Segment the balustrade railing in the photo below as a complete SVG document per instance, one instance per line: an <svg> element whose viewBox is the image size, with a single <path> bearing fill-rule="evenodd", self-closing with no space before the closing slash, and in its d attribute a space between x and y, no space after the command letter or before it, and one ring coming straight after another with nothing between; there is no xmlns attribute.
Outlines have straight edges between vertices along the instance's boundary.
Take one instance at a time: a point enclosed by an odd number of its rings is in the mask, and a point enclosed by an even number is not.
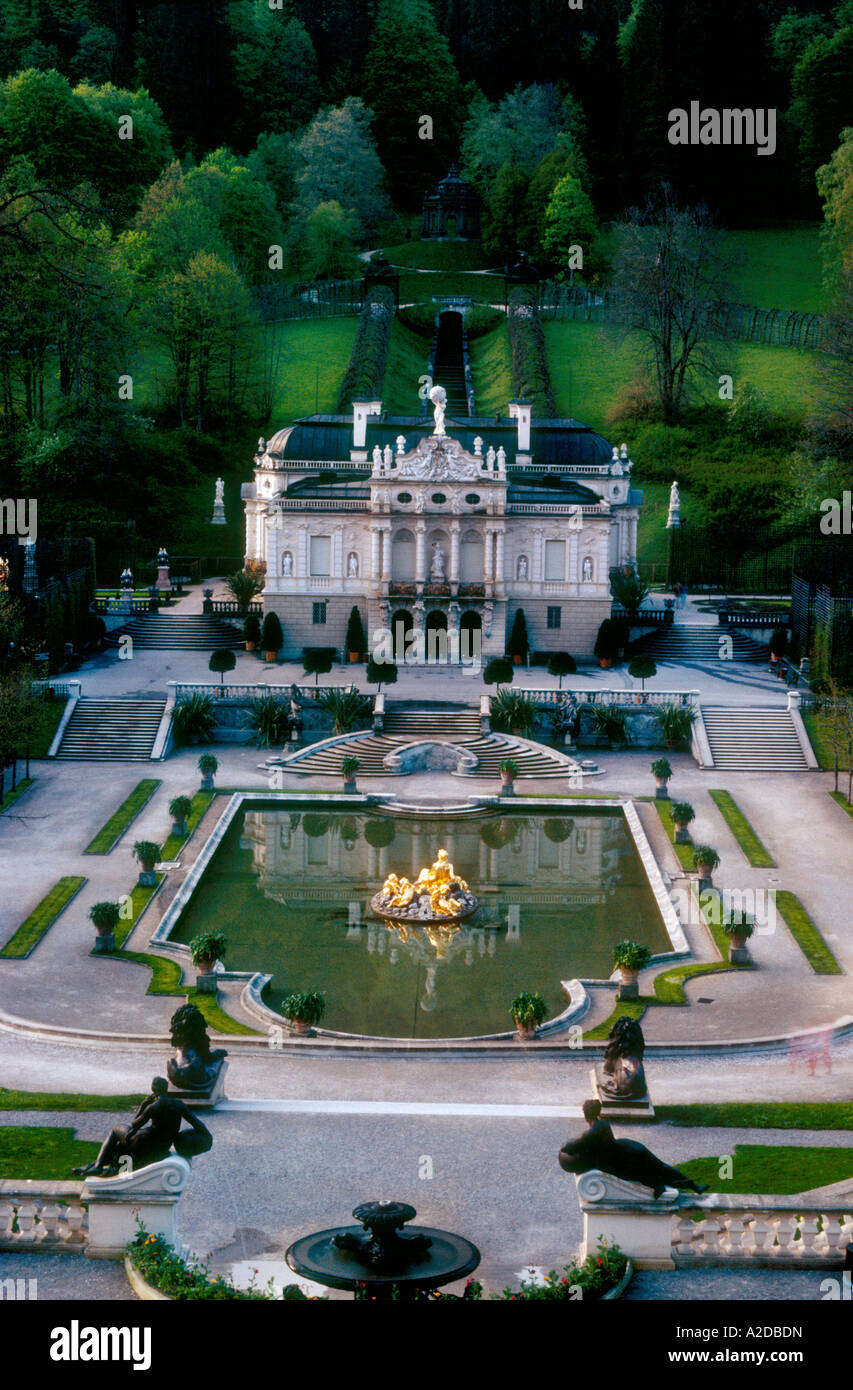
<svg viewBox="0 0 853 1390"><path fill-rule="evenodd" d="M248 607L242 606L235 600L206 600L209 607L207 611L217 615L243 618L250 613L262 616L263 612L263 605L258 602L250 603Z"/></svg>
<svg viewBox="0 0 853 1390"><path fill-rule="evenodd" d="M120 598L95 598L92 602L92 611L98 614L140 614L149 612L152 600L147 598L126 599Z"/></svg>
<svg viewBox="0 0 853 1390"><path fill-rule="evenodd" d="M191 683L169 682L169 689L174 690L177 703L194 695L207 695L214 699L246 702L267 696L280 699L289 699L294 691L304 699L316 699L331 690L351 691L357 688L352 683L332 686L326 685L282 685L223 683Z"/></svg>
<svg viewBox="0 0 853 1390"><path fill-rule="evenodd" d="M725 1204L709 1206L706 1199L701 1208L682 1210L672 1217L672 1257L677 1265L753 1263L767 1266L838 1267L845 1248L853 1242L853 1203L848 1192L846 1200L834 1201L809 1192L794 1197L738 1196L725 1197Z"/></svg>
<svg viewBox="0 0 853 1390"><path fill-rule="evenodd" d="M659 691L588 689L529 688L519 686L514 688L538 704L558 706L571 694L579 705L605 705L610 704L634 706L638 703L653 706L675 705L680 707L699 702L699 691Z"/></svg>
<svg viewBox="0 0 853 1390"><path fill-rule="evenodd" d="M88 1214L81 1201L83 1184L79 1182L0 1180L0 1250L10 1252L43 1250L57 1252L82 1250L88 1235Z"/></svg>
<svg viewBox="0 0 853 1390"><path fill-rule="evenodd" d="M769 628L779 626L790 627L791 618L790 611L785 610L773 611L743 611L721 608L718 612L718 625L730 627Z"/></svg>

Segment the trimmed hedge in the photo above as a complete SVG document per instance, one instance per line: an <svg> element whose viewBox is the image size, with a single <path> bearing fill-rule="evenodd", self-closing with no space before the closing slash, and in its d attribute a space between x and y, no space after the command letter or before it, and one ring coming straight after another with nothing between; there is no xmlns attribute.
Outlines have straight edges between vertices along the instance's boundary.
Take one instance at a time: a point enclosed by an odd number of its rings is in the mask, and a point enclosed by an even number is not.
<svg viewBox="0 0 853 1390"><path fill-rule="evenodd" d="M349 413L353 400L369 400L381 398L395 309L394 294L388 286L375 285L367 291L360 314L349 362L343 378L338 400L339 413Z"/></svg>
<svg viewBox="0 0 853 1390"><path fill-rule="evenodd" d="M548 367L544 336L536 291L528 287L519 286L510 291L508 310L508 325L514 392L517 399L532 402L534 417L556 418L557 410Z"/></svg>

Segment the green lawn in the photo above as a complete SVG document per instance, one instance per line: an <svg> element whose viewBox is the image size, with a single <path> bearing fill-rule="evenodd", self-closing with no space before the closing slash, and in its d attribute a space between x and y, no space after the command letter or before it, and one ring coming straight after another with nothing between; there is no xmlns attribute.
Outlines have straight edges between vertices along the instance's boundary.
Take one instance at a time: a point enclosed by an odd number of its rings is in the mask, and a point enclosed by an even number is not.
<svg viewBox="0 0 853 1390"><path fill-rule="evenodd" d="M653 570L643 570L644 581L659 584L665 583L668 552L668 534L665 528L668 512L670 484L651 480L643 481L641 464L636 471L636 486L643 492L643 504L639 514L637 555L638 561L645 566L654 566ZM685 486L680 486L682 516L689 517L690 526L700 528L705 524L706 512L703 501Z"/></svg>
<svg viewBox="0 0 853 1390"><path fill-rule="evenodd" d="M853 1148L791 1146L735 1145L732 1155L732 1177L720 1177L721 1157L712 1156L692 1159L678 1165L682 1171L699 1183L707 1184L712 1192L779 1195L800 1193L829 1184L842 1181L853 1176Z"/></svg>
<svg viewBox="0 0 853 1390"><path fill-rule="evenodd" d="M853 817L853 804L848 802L846 794L840 791L836 792L832 791L829 794L845 811L849 816Z"/></svg>
<svg viewBox="0 0 853 1390"><path fill-rule="evenodd" d="M322 319L287 321L269 325L266 331L271 337L270 350L274 344L282 350L269 427L276 430L300 416L316 413L335 413L341 381L349 359L357 323L356 316ZM241 470L245 473L248 459Z"/></svg>
<svg viewBox="0 0 853 1390"><path fill-rule="evenodd" d="M730 793L722 790L710 790L710 795L738 842L750 865L756 867L775 867L775 862L769 854L747 819L739 809Z"/></svg>
<svg viewBox="0 0 853 1390"><path fill-rule="evenodd" d="M145 779L140 782L96 835L85 850L85 854L108 854L161 785L159 779Z"/></svg>
<svg viewBox="0 0 853 1390"><path fill-rule="evenodd" d="M508 336L505 322L493 331L472 340L469 345L475 396L475 407L478 415L506 414L509 402L514 396Z"/></svg>
<svg viewBox="0 0 853 1390"><path fill-rule="evenodd" d="M774 1128L792 1130L853 1130L853 1102L796 1103L778 1102L714 1102L683 1105L668 1105L656 1106L656 1117L663 1122L691 1127Z"/></svg>
<svg viewBox="0 0 853 1390"><path fill-rule="evenodd" d="M483 303L503 305L505 288L503 275L493 275L456 271L441 273L421 272L411 270L400 272L399 299L401 305L416 303L430 303L433 296L464 296Z"/></svg>
<svg viewBox="0 0 853 1390"><path fill-rule="evenodd" d="M823 266L821 252L821 224L816 222L787 228L757 229L730 233L730 242L743 259L734 276L734 297L741 302L772 308L794 309L806 312L825 312L829 306L823 279Z"/></svg>
<svg viewBox="0 0 853 1390"><path fill-rule="evenodd" d="M61 878L58 882L25 920L0 951L0 956L7 958L24 958L31 952L45 933L87 881L85 877L68 876Z"/></svg>
<svg viewBox="0 0 853 1390"><path fill-rule="evenodd" d="M426 375L429 344L427 340L395 318L392 328L382 396L383 408L393 414L418 415L421 408L419 389L420 378Z"/></svg>
<svg viewBox="0 0 853 1390"><path fill-rule="evenodd" d="M414 240L382 248L387 259L394 265L454 272L493 269L485 257L480 242L425 240Z"/></svg>
<svg viewBox="0 0 853 1390"><path fill-rule="evenodd" d="M14 789L7 790L4 794L0 806L0 811L4 811L10 806L17 801L20 796L30 787L34 784L35 779L31 777L19 778Z"/></svg>
<svg viewBox="0 0 853 1390"><path fill-rule="evenodd" d="M110 1095L99 1095L83 1093L49 1093L0 1089L0 1111L47 1110L65 1110L78 1112L113 1111L130 1111L136 1109L144 1097L140 1094Z"/></svg>
<svg viewBox="0 0 853 1390"><path fill-rule="evenodd" d="M776 894L776 906L815 973L822 974L839 974L844 973L811 917L795 894L787 890L779 890Z"/></svg>
<svg viewBox="0 0 853 1390"><path fill-rule="evenodd" d="M74 1129L36 1126L0 1126L0 1177L11 1179L57 1180L73 1180L72 1168L89 1164L96 1156L101 1145L97 1142L76 1140Z"/></svg>
<svg viewBox="0 0 853 1390"><path fill-rule="evenodd" d="M192 798L192 809L187 818L188 836L169 835L162 847L160 857L164 863L172 860L185 843L187 839L191 837L215 797L215 791L197 791Z"/></svg>
<svg viewBox="0 0 853 1390"><path fill-rule="evenodd" d="M55 734L66 707L66 697L46 698L39 702L30 744L30 755L33 759L46 757Z"/></svg>

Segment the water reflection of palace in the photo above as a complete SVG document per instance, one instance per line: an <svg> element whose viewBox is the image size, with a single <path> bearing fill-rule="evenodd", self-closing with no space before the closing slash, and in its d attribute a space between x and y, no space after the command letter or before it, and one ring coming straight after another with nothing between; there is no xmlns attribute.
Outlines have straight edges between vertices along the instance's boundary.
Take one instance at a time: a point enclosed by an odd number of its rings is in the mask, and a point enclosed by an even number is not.
<svg viewBox="0 0 853 1390"><path fill-rule="evenodd" d="M308 903L341 904L351 928L369 915L369 901L390 872L414 880L422 868L434 860L440 847L446 849L459 875L466 879L483 906L481 919L508 929L511 937L520 933L525 908L602 904L613 894L627 857L635 852L621 814L533 818L520 815L464 821L439 820L425 824L371 816L264 810L245 812L241 848L251 850L260 888L267 897L296 909Z"/></svg>

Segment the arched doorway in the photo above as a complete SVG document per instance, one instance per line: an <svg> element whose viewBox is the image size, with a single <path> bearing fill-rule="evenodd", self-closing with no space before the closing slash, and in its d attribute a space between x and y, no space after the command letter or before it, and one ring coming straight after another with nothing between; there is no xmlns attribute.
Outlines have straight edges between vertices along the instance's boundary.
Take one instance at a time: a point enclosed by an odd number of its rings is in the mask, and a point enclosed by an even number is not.
<svg viewBox="0 0 853 1390"><path fill-rule="evenodd" d="M428 613L425 625L426 657L427 662L447 662L447 633L448 623L446 613L438 608Z"/></svg>
<svg viewBox="0 0 853 1390"><path fill-rule="evenodd" d="M405 609L394 611L391 621L391 629L395 662L402 662L405 657L405 653L414 624L411 612Z"/></svg>
<svg viewBox="0 0 853 1390"><path fill-rule="evenodd" d="M473 610L466 610L460 617L460 661L471 663L474 657L480 657L482 650L482 619L480 614Z"/></svg>

